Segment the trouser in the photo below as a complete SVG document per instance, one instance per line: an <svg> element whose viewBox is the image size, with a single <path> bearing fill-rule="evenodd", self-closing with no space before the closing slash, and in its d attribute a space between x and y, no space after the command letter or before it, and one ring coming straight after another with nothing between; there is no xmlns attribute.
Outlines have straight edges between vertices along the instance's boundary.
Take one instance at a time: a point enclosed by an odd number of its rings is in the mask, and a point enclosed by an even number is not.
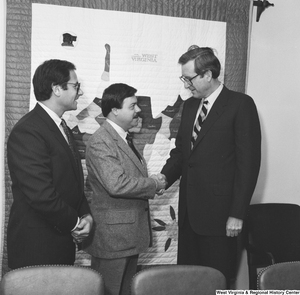
<svg viewBox="0 0 300 295"><path fill-rule="evenodd" d="M212 267L222 272L226 279L228 289L230 286L230 282L234 275L237 261L237 237L217 236L208 236L200 235L194 232L191 227L187 215L182 226L179 228L178 245L178 264L183 265L199 265Z"/></svg>
<svg viewBox="0 0 300 295"><path fill-rule="evenodd" d="M104 259L92 256L91 261L91 268L99 272L102 276L104 280L105 286L105 295L129 295L130 293L131 280L136 273L137 269L138 255L116 259Z"/></svg>

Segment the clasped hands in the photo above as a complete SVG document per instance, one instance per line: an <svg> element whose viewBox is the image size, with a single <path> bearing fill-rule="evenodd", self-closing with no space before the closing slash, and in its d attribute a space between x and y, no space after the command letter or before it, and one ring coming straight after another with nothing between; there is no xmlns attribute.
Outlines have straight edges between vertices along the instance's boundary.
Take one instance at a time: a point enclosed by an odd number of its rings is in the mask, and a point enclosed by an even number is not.
<svg viewBox="0 0 300 295"><path fill-rule="evenodd" d="M93 223L93 219L91 215L89 214L88 214L81 217L79 222L77 226L71 233L74 243L78 244L80 243L88 237L90 232L92 228Z"/></svg>
<svg viewBox="0 0 300 295"><path fill-rule="evenodd" d="M165 189L168 183L167 182L166 176L160 173L157 174L149 176L156 182L156 194L158 195L162 195L165 191Z"/></svg>

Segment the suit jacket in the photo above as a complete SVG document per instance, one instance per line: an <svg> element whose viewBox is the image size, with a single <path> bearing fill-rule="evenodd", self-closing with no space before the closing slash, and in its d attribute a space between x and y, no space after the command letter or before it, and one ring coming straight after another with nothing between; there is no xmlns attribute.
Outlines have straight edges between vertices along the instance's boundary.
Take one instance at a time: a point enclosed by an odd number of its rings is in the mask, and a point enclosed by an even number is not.
<svg viewBox="0 0 300 295"><path fill-rule="evenodd" d="M45 264L73 264L75 259L75 246L70 232L75 226L79 217L90 212L88 204L84 194L83 174L80 161L78 159L78 169L68 144L58 127L43 108L37 104L35 108L21 119L12 130L7 143L7 155L12 184L13 202L10 213L7 234L8 263L9 267L14 268L30 265Z"/></svg>
<svg viewBox="0 0 300 295"><path fill-rule="evenodd" d="M261 133L259 120L256 107L251 97L241 93L230 91L225 86L214 103L201 129L193 149L191 151L191 135L196 114L201 100L192 97L184 103L181 124L179 128L175 148L170 152L170 156L161 172L166 175L170 187L180 176L179 213L179 225L181 225L187 213L191 226L195 232L202 235L222 236L226 234L226 222L229 216L243 219L255 188L260 167L261 151Z"/></svg>
<svg viewBox="0 0 300 295"><path fill-rule="evenodd" d="M154 198L156 189L155 181L151 178L147 178L147 169L145 165L141 163L132 150L109 123L105 121L101 126L91 137L88 142L86 152L86 161L88 173L88 180L92 189L92 195L91 208L94 221L94 229L90 239L85 243L84 250L96 257L110 259L125 257L137 254L146 250L151 244L151 234L148 199Z"/></svg>

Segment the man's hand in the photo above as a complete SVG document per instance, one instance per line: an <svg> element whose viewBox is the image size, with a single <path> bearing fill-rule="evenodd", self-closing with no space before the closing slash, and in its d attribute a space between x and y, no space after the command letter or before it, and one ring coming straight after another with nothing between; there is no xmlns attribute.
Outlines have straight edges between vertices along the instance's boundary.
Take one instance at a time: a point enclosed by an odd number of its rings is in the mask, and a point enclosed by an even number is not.
<svg viewBox="0 0 300 295"><path fill-rule="evenodd" d="M78 225L72 232L71 234L73 237L74 242L78 244L80 243L88 237L90 232L92 228L93 223L93 219L91 215L89 214L82 216Z"/></svg>
<svg viewBox="0 0 300 295"><path fill-rule="evenodd" d="M154 175L149 176L154 179L156 183L156 194L161 195L164 193L165 189L165 188L167 185L167 181L165 175L158 173L160 174Z"/></svg>
<svg viewBox="0 0 300 295"><path fill-rule="evenodd" d="M226 235L229 237L233 237L238 236L238 234L242 231L243 221L243 220L232 217L229 217L226 224Z"/></svg>

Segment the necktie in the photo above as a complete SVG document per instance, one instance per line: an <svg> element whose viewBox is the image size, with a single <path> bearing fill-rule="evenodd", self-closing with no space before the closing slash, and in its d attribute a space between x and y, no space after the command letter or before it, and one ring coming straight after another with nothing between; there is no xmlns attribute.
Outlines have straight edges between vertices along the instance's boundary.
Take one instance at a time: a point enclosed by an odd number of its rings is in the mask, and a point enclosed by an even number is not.
<svg viewBox="0 0 300 295"><path fill-rule="evenodd" d="M208 102L208 101L203 99L202 106L198 117L194 126L194 127L191 140L192 144L192 148L197 138L200 131L202 125L207 115L207 110L206 105Z"/></svg>
<svg viewBox="0 0 300 295"><path fill-rule="evenodd" d="M70 131L64 119L62 119L61 124L66 135L68 140L68 144L70 148L74 158L76 165L78 165L78 158L77 156L75 144L72 137L71 136Z"/></svg>
<svg viewBox="0 0 300 295"><path fill-rule="evenodd" d="M132 134L128 132L126 138L127 142L129 146L138 158L140 161L141 163L142 161L142 159L140 155L136 149L133 143L133 138Z"/></svg>

